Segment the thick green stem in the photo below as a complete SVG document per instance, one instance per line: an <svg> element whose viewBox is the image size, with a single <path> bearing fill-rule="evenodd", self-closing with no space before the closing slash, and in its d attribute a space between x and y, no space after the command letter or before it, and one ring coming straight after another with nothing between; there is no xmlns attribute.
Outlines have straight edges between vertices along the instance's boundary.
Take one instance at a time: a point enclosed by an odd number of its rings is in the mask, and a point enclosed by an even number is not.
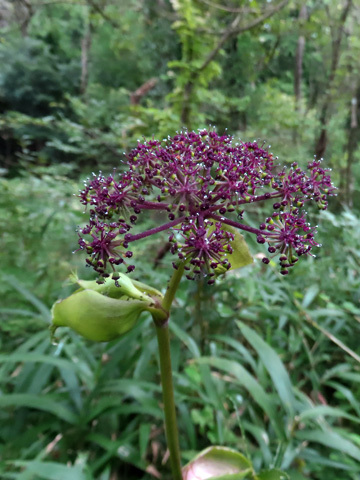
<svg viewBox="0 0 360 480"><path fill-rule="evenodd" d="M182 480L179 441L174 396L170 350L170 342L168 325L161 327L156 327L159 349L161 376L161 380L163 396L166 435L170 458L173 480Z"/></svg>
<svg viewBox="0 0 360 480"><path fill-rule="evenodd" d="M153 317L156 328L159 350L160 366L164 408L166 438L169 451L173 480L182 480L181 464L179 442L174 395L170 348L170 340L168 324L168 316L165 320L162 316L157 317L154 313ZM181 279L184 269L184 265L180 265L178 269L173 274L164 298L162 302L162 306L165 311L169 313L176 291Z"/></svg>

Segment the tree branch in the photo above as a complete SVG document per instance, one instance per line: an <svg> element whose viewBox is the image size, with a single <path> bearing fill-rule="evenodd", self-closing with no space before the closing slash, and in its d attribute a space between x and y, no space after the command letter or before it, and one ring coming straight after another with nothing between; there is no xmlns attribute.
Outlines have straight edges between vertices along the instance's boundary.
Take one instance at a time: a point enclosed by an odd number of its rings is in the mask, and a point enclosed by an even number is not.
<svg viewBox="0 0 360 480"><path fill-rule="evenodd" d="M253 9L239 8L234 8L223 5L217 4L208 0L198 0L205 4L214 8L215 8L232 13L239 13L243 14L248 13L255 13L257 12Z"/></svg>
<svg viewBox="0 0 360 480"><path fill-rule="evenodd" d="M130 95L130 101L131 105L138 105L142 97L155 87L158 82L158 78L153 77L148 80Z"/></svg>
<svg viewBox="0 0 360 480"><path fill-rule="evenodd" d="M120 28L120 26L118 22L114 21L114 19L108 16L105 12L98 4L98 3L92 0L87 0L87 2L93 9L95 11L105 20L111 24L114 28Z"/></svg>
<svg viewBox="0 0 360 480"><path fill-rule="evenodd" d="M210 63L215 57L219 51L229 38L234 35L237 35L244 32L256 27L264 21L272 16L279 11L288 4L289 0L283 0L276 6L251 22L249 24L240 26L239 25L241 18L241 14L237 15L233 22L229 26L225 31L222 36L218 43L215 47L210 53L198 70L197 75L203 71Z"/></svg>

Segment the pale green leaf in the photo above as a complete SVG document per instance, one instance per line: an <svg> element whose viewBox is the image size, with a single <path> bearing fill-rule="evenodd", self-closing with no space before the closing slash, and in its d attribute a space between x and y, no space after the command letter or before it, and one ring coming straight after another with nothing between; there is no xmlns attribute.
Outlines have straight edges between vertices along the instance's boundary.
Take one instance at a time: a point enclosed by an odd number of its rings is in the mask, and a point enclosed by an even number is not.
<svg viewBox="0 0 360 480"><path fill-rule="evenodd" d="M222 224L222 229L234 234L234 239L231 243L231 247L233 248L233 252L231 254L227 254L227 258L231 265L231 270L235 269L240 268L253 263L253 258L250 253L247 243L245 242L244 235L240 234L238 230L230 226Z"/></svg>

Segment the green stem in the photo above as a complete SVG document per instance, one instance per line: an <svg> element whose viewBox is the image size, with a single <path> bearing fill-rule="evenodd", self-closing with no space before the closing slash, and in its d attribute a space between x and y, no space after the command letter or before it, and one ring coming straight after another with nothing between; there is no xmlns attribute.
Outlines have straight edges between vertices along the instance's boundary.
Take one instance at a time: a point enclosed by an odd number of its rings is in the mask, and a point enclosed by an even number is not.
<svg viewBox="0 0 360 480"><path fill-rule="evenodd" d="M161 379L163 397L165 421L166 438L170 456L171 467L174 480L182 480L179 440L175 406L172 373L170 350L170 342L168 325L161 327L156 327L158 341L160 361Z"/></svg>
<svg viewBox="0 0 360 480"><path fill-rule="evenodd" d="M174 272L172 277L171 278L166 292L164 298L162 302L162 307L168 312L169 312L176 293L178 287L184 271L184 266L186 265L182 262Z"/></svg>
<svg viewBox="0 0 360 480"><path fill-rule="evenodd" d="M161 380L163 396L165 423L165 427L167 443L170 455L170 460L173 480L182 480L181 463L179 443L179 438L176 415L171 361L170 342L168 323L169 314L165 320L162 316L158 317L153 313L154 324L155 323L158 342L160 363ZM180 265L171 278L167 291L162 302L162 306L165 311L169 313L173 301L184 270L184 265Z"/></svg>

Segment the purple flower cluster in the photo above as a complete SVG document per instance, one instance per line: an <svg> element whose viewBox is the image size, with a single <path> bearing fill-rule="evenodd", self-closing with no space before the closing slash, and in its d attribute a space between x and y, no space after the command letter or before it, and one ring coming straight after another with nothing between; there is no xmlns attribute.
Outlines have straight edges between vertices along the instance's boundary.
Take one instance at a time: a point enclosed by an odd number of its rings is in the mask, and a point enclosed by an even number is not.
<svg viewBox="0 0 360 480"><path fill-rule="evenodd" d="M281 273L286 274L302 254L309 254L313 246L319 246L314 239L315 229L307 224L305 214L301 209L305 203L311 200L315 201L320 209L327 209L327 195L333 195L335 190L327 170L322 168L318 159L308 164L308 172L303 171L296 163L289 169L281 169L274 161L273 155L254 142L234 143L231 136L218 134L214 131L203 130L198 132L182 132L162 142L153 140L139 144L129 155L127 160L128 170L117 177L113 175L106 177L101 174L86 182L79 196L83 205L90 207L90 223L79 231L79 246L89 254L87 261L102 277L110 276L107 272L109 264L113 271L115 265L125 264L129 273L136 267L128 263L133 254L130 249L131 243L156 233L167 230L171 244L171 253L177 256L174 267L182 260L186 263L187 277L191 279L200 274L208 275L210 284L214 282L215 271L220 265L225 270L232 267L226 255L231 254L234 235L227 226L255 234L259 244L268 243L268 251L271 255L280 254ZM244 206L248 204L272 199L274 211L258 229L242 223ZM130 231L136 224L139 214L146 210L163 211L168 216L164 223L149 230L134 234ZM269 263L269 259L265 257L262 262Z"/></svg>

